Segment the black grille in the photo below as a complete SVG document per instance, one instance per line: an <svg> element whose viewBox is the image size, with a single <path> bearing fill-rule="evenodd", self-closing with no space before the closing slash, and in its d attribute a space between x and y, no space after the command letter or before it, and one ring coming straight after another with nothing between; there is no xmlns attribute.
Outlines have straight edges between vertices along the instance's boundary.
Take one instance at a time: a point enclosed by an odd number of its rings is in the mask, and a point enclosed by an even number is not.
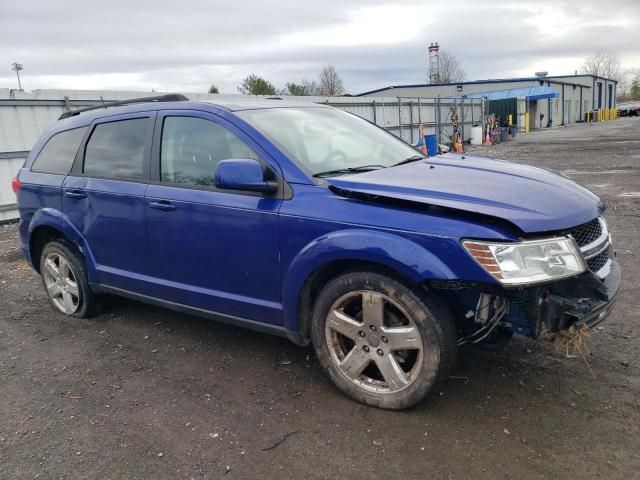
<svg viewBox="0 0 640 480"><path fill-rule="evenodd" d="M572 229L568 233L572 235L580 247L587 245L595 240L601 236L602 232L602 227L598 218L593 219L593 220Z"/></svg>
<svg viewBox="0 0 640 480"><path fill-rule="evenodd" d="M610 256L609 247L606 250L595 256L587 260L587 264L590 270L595 273L601 269L605 265L608 260Z"/></svg>

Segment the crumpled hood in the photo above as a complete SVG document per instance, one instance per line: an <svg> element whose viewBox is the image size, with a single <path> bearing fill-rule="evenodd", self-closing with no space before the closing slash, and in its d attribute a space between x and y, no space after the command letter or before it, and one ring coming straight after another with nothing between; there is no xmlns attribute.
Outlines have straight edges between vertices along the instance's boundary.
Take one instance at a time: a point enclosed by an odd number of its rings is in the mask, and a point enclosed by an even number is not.
<svg viewBox="0 0 640 480"><path fill-rule="evenodd" d="M604 210L604 206L596 195L567 178L547 170L506 161L461 155L448 154L395 167L326 179L335 192L353 192L449 208L501 218L513 224L526 233L561 230L587 222L597 216Z"/></svg>

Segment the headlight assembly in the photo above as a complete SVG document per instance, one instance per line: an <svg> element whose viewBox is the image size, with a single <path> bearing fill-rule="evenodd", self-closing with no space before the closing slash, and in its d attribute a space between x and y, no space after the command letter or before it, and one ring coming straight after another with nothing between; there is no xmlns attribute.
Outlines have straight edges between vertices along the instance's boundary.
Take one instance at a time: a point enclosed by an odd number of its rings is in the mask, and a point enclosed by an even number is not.
<svg viewBox="0 0 640 480"><path fill-rule="evenodd" d="M487 242L471 240L463 240L463 246L484 269L495 278L505 285L513 285L528 284L560 279L582 273L587 269L579 249L574 240L568 237L558 237L546 239L508 243L509 242Z"/></svg>

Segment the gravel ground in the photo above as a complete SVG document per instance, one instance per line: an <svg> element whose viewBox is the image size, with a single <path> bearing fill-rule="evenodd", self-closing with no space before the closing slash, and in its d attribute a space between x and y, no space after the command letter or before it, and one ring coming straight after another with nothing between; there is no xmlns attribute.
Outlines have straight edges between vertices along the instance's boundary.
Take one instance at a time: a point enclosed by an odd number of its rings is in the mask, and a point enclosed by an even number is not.
<svg viewBox="0 0 640 480"><path fill-rule="evenodd" d="M593 332L587 359L566 359L549 345L519 338L500 354L462 348L453 376L434 397L415 408L397 413L362 406L341 395L320 371L311 349L297 347L283 340L116 298L102 315L88 322L64 317L48 306L38 276L20 259L16 225L0 225L0 479L55 478L75 479L366 478L496 479L501 478L637 478L640 467L640 350L637 324L640 305L639 237L640 217L640 118L629 118L590 126L580 125L519 135L513 142L476 149L477 153L557 169L601 195L609 205L608 219L625 277L620 300L609 320Z"/></svg>

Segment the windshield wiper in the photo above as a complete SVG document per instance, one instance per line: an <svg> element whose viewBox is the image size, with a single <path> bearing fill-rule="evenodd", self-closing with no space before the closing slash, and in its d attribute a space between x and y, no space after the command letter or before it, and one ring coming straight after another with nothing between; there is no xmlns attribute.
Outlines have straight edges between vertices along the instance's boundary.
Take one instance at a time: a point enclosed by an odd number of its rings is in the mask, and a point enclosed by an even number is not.
<svg viewBox="0 0 640 480"><path fill-rule="evenodd" d="M311 176L318 178L323 178L329 176L351 173L358 172L362 172L384 168L388 168L386 166L377 164L370 165L366 165L355 167L349 167L331 170L316 173Z"/></svg>
<svg viewBox="0 0 640 480"><path fill-rule="evenodd" d="M393 166L397 166L421 160L426 159L426 157L419 155L415 155L413 156L408 158L397 163L392 165Z"/></svg>

